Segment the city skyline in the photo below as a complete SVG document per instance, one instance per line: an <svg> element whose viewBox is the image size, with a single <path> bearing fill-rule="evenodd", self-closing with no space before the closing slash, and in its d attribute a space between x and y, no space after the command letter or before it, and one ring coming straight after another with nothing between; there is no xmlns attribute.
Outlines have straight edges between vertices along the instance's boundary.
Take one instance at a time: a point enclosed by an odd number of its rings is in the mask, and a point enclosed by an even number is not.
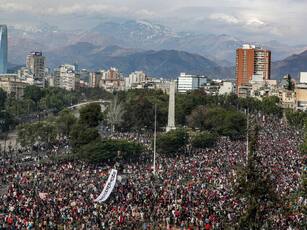
<svg viewBox="0 0 307 230"><path fill-rule="evenodd" d="M11 26L22 26L29 27L34 26L40 23L46 23L59 26L66 29L81 29L79 27L92 26L107 18L117 18L149 20L157 23L161 23L180 31L196 31L204 33L223 34L235 35L242 39L267 40L271 40L275 39L292 44L304 44L307 37L304 33L304 22L306 18L304 10L307 6L307 2L299 0L292 1L288 0L267 1L261 0L257 1L249 0L234 0L200 1L196 0L187 2L182 0L170 1L146 2L138 0L114 1L99 1L95 0L87 1L73 1L69 0L61 1L47 1L43 0L38 3L32 0L26 1L20 1L18 0L10 1L5 0L0 6L0 21Z"/></svg>

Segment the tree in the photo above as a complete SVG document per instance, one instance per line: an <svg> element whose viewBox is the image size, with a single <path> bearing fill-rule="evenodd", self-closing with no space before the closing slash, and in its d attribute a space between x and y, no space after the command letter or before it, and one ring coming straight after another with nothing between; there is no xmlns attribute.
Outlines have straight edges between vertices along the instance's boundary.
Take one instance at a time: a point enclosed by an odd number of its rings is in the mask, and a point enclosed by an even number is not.
<svg viewBox="0 0 307 230"><path fill-rule="evenodd" d="M287 80L287 84L285 86L286 89L292 91L294 90L295 86L292 80L292 76L289 74L288 73L286 80Z"/></svg>
<svg viewBox="0 0 307 230"><path fill-rule="evenodd" d="M246 120L245 115L239 112L235 111L230 111L226 113L224 120L221 127L218 131L221 135L230 137L233 140L243 138L246 131Z"/></svg>
<svg viewBox="0 0 307 230"><path fill-rule="evenodd" d="M108 161L115 162L113 161L122 159L128 161L137 160L140 156L144 149L142 145L124 140L96 140L86 145L82 146L78 152L78 156L80 159L88 161L92 163L102 163Z"/></svg>
<svg viewBox="0 0 307 230"><path fill-rule="evenodd" d="M166 126L168 110L168 96L161 91L149 90L130 90L127 92L123 92L118 94L119 99L124 103L125 111L123 118L125 122L122 122L120 127L125 130L136 130L140 131L147 130L154 130L154 119L155 105L157 105L157 128L161 127Z"/></svg>
<svg viewBox="0 0 307 230"><path fill-rule="evenodd" d="M65 106L64 98L60 95L54 94L50 94L52 95L47 95L46 98L45 102L48 108L56 109L56 111L61 111ZM65 104L67 105L69 105L69 104Z"/></svg>
<svg viewBox="0 0 307 230"><path fill-rule="evenodd" d="M89 127L86 125L82 123L76 123L72 128L71 132L70 133L70 142L73 148L76 149L93 141L99 138L99 134L97 130L97 129Z"/></svg>
<svg viewBox="0 0 307 230"><path fill-rule="evenodd" d="M160 134L157 138L157 151L162 154L169 155L173 155L178 152L184 147L185 147L188 141L188 135L186 130L184 129L178 129L176 130L172 130L166 133Z"/></svg>
<svg viewBox="0 0 307 230"><path fill-rule="evenodd" d="M197 106L199 107L195 108L187 118L188 123L189 127L195 128L197 129L204 130L207 128L208 124L208 108L204 106Z"/></svg>
<svg viewBox="0 0 307 230"><path fill-rule="evenodd" d="M31 123L25 123L27 124L18 125L17 128L17 140L23 148L24 147L32 147L35 143L37 141L37 137L38 123L34 123L30 124Z"/></svg>
<svg viewBox="0 0 307 230"><path fill-rule="evenodd" d="M71 131L73 126L76 124L77 120L75 116L67 109L65 109L59 113L59 117L56 120L57 127L58 131L59 134L63 136L69 136L69 134Z"/></svg>
<svg viewBox="0 0 307 230"><path fill-rule="evenodd" d="M244 229L248 230L253 229L263 229L266 225L267 229L271 223L269 219L267 219L267 214L274 211L274 209L277 205L278 201L277 195L274 188L269 174L265 173L258 158L257 153L257 147L258 125L253 125L249 131L249 148L247 165L239 170L237 174L237 178L235 188L236 195L245 200L247 204L247 207L242 214L239 221L239 229ZM253 121L252 124L255 124Z"/></svg>
<svg viewBox="0 0 307 230"><path fill-rule="evenodd" d="M282 116L282 108L278 106L279 102L279 98L274 96L270 97L266 97L262 100L261 107L262 111L267 114L270 115L274 115L280 117Z"/></svg>
<svg viewBox="0 0 307 230"><path fill-rule="evenodd" d="M191 114L187 118L189 127L203 131L206 130L223 136L227 136L233 139L237 139L242 137L245 131L246 127L246 120L243 114L232 109L227 110L219 107L210 107L208 108L204 106L199 106L193 110Z"/></svg>
<svg viewBox="0 0 307 230"><path fill-rule="evenodd" d="M115 128L115 126L120 125L123 121L123 116L125 112L123 104L118 102L118 98L116 95L115 97L109 106L109 108L107 114L107 120L109 124L110 124L112 128L112 132L114 132Z"/></svg>
<svg viewBox="0 0 307 230"><path fill-rule="evenodd" d="M207 148L212 147L216 144L217 138L217 136L216 135L206 131L203 132L199 133L198 133L192 136L191 141L192 147L197 148Z"/></svg>
<svg viewBox="0 0 307 230"><path fill-rule="evenodd" d="M47 144L51 143L55 141L57 137L57 132L55 124L52 122L46 121L42 121L44 122L37 122L24 124L17 127L17 141L24 147L29 147L33 146L36 142L41 144L42 143L47 143Z"/></svg>
<svg viewBox="0 0 307 230"><path fill-rule="evenodd" d="M92 103L85 106L80 109L80 123L85 125L89 127L96 127L102 119L101 107L100 106L98 103Z"/></svg>
<svg viewBox="0 0 307 230"><path fill-rule="evenodd" d="M32 140L31 142L32 133L30 129L30 128L29 124L22 124L17 126L17 142L23 147L29 146L34 144L34 138L32 143Z"/></svg>
<svg viewBox="0 0 307 230"><path fill-rule="evenodd" d="M14 116L8 112L4 111L0 111L0 131L2 132L6 132L8 131L16 125L16 122Z"/></svg>
<svg viewBox="0 0 307 230"><path fill-rule="evenodd" d="M24 98L30 99L34 101L36 105L43 96L43 94L42 90L38 87L33 85L31 85L27 86L24 90Z"/></svg>
<svg viewBox="0 0 307 230"><path fill-rule="evenodd" d="M149 129L153 130L154 112L154 105L151 101L150 103L149 99L145 96L142 95L138 97L127 103L125 108L126 112L124 116L125 123L123 123L123 124L127 130L131 129L140 130L145 129Z"/></svg>
<svg viewBox="0 0 307 230"><path fill-rule="evenodd" d="M304 124L304 121L307 117L307 112L295 111L291 109L287 109L289 110L286 110L286 116L288 123L292 126L300 128L303 128Z"/></svg>
<svg viewBox="0 0 307 230"><path fill-rule="evenodd" d="M1 88L0 89L0 112L3 108L4 109L7 97L7 93Z"/></svg>
<svg viewBox="0 0 307 230"><path fill-rule="evenodd" d="M46 121L43 122L38 122L33 124L37 126L37 128L35 134L35 135L37 139L40 143L47 143L45 144L53 143L56 139L57 135L57 131L56 126L54 123Z"/></svg>

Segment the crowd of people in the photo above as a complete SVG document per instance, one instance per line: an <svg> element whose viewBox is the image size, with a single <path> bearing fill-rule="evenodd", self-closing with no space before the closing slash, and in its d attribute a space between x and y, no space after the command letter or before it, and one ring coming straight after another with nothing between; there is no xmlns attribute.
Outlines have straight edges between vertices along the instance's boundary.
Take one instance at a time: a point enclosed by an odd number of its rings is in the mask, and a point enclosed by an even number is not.
<svg viewBox="0 0 307 230"><path fill-rule="evenodd" d="M29 165L20 158L3 158L0 163L1 184L6 186L0 191L0 229L228 229L235 228L246 206L246 202L235 194L234 189L238 167L246 164L246 142L242 140L232 141L224 137L219 139L215 147L206 149L193 149L188 155L179 153L176 157L157 156L156 175L153 175L152 160L151 155L133 163L124 163L113 165L93 165L76 160L50 161L42 163L39 159L34 157ZM299 188L303 160L298 148L302 141L302 133L277 120L260 121L261 128L258 139L258 147L257 152L261 159L263 167L271 176L274 183L274 187L281 200L285 202L297 192ZM303 229L304 217L296 208L287 213L280 209L272 210L269 219L272 229ZM115 188L107 201L102 203L94 202L104 187L111 168L118 168L118 178ZM112 138L125 138L150 145L150 136L129 133L113 135ZM50 150L38 151L41 156L49 157L51 153L55 154L67 145ZM294 202L294 206L306 201L299 197Z"/></svg>

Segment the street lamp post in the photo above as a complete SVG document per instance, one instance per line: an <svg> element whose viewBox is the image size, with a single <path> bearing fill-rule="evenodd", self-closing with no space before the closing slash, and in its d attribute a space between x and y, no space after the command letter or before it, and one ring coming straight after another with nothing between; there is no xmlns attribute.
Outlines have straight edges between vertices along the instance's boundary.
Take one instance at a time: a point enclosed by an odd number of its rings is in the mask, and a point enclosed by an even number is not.
<svg viewBox="0 0 307 230"><path fill-rule="evenodd" d="M156 136L157 120L157 107L155 103L155 114L154 129L154 144L153 149L154 153L153 166L153 172L155 176L156 174Z"/></svg>

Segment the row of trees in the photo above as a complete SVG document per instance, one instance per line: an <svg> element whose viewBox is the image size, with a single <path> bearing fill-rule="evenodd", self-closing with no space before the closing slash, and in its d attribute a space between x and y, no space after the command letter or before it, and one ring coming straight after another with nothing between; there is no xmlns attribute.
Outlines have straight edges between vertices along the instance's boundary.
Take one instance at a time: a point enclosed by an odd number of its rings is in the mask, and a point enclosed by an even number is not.
<svg viewBox="0 0 307 230"><path fill-rule="evenodd" d="M295 111L291 109L287 109L285 113L287 120L289 124L290 125L297 128L302 129L304 128L304 122L307 118L307 113L302 111Z"/></svg>
<svg viewBox="0 0 307 230"><path fill-rule="evenodd" d="M22 99L16 99L13 94L7 96L4 103L6 110L13 114L17 116L28 114L45 110L53 110L57 112L62 110L66 107L77 103L83 100L95 100L103 98L105 99L109 99L113 96L111 94L102 89L82 89L75 91L68 91L64 89L48 87L43 89L36 86L27 86L24 91L24 95ZM1 107L1 100L0 105Z"/></svg>
<svg viewBox="0 0 307 230"><path fill-rule="evenodd" d="M226 109L219 107L208 107L200 105L201 106L196 107L187 118L188 127L194 129L198 129L202 131L208 130L213 133L217 134L221 136L228 136L232 139L237 139L243 137L246 131L246 120L245 115L240 112L236 111L233 109Z"/></svg>
<svg viewBox="0 0 307 230"><path fill-rule="evenodd" d="M37 144L52 144L62 137L68 137L73 153L74 158L77 158L88 161L92 163L99 163L107 161L114 161L115 159L132 160L138 158L144 150L143 146L136 143L120 140L102 140L98 132L97 127L103 119L103 116L100 105L96 103L93 103L80 108L80 116L78 120L70 111L66 109L60 112L58 117L39 122L23 124L18 126L17 129L18 142L24 147L31 147Z"/></svg>
<svg viewBox="0 0 307 230"><path fill-rule="evenodd" d="M199 132L193 132L186 129L182 129L172 130L166 133L161 133L157 138L157 151L161 154L169 156L172 156L178 153L188 153L190 147L197 148L210 148L215 146L218 136L215 134L207 131Z"/></svg>
<svg viewBox="0 0 307 230"><path fill-rule="evenodd" d="M77 120L72 113L68 110L64 110L60 112L58 117L49 119L49 120L31 123L22 124L17 127L17 133L18 141L22 147L29 147L34 145L35 143L40 144L51 144L55 142L58 137L68 136L75 124Z"/></svg>
<svg viewBox="0 0 307 230"><path fill-rule="evenodd" d="M140 156L144 149L142 145L136 143L123 140L113 140L109 139L101 140L98 132L96 127L98 126L103 119L103 115L101 112L101 108L99 104L94 103L83 107L80 111L80 117L79 119L72 128L70 132L70 139L73 150L74 155L78 158L92 163L111 162L122 159L127 161L136 159ZM112 122L116 120L111 114L119 116L113 113L120 110L120 105L117 104L117 98L111 103L108 114L108 118L111 124L117 124Z"/></svg>
<svg viewBox="0 0 307 230"><path fill-rule="evenodd" d="M82 146L77 152L77 156L81 159L88 161L92 163L113 162L123 160L126 162L137 160L141 155L144 150L143 146L137 143L131 142L124 140L114 140L109 139L105 140L94 140L87 144Z"/></svg>
<svg viewBox="0 0 307 230"><path fill-rule="evenodd" d="M24 90L24 94L23 98L16 99L15 95L8 95L4 90L0 88L0 130L1 134L5 134L11 129L15 128L15 125L20 121L26 117L31 114L35 114L39 115L40 112L45 111L49 111L58 112L71 105L79 102L85 100L111 99L113 95L109 93L102 89L81 89L77 91L68 91L64 89L56 88L46 88L42 89L36 86L27 86Z"/></svg>
<svg viewBox="0 0 307 230"><path fill-rule="evenodd" d="M277 97L272 97L264 98L263 101L253 98L239 98L234 94L222 96L214 96L206 95L202 90L197 90L187 94L176 94L176 112L175 116L177 125L182 127L186 126L190 126L198 121L193 121L193 118L201 118L197 114L200 110L202 114L209 113L213 113L214 109L216 112L233 111L244 111L248 109L251 113L255 113L260 112L264 114L282 117L282 110L279 106L279 101ZM129 131L134 130L138 131L147 130L154 130L153 122L155 103L157 106L157 127L165 127L167 123L168 111L168 95L161 91L151 90L131 90L127 92L119 92L119 102L122 106L122 122L117 123L115 126L118 130L124 130ZM236 114L234 117L241 119ZM227 119L233 119L229 115ZM217 108L223 108L223 111ZM197 124L201 126L203 124ZM235 132L233 135L236 136Z"/></svg>
<svg viewBox="0 0 307 230"><path fill-rule="evenodd" d="M153 131L153 122L155 103L157 106L157 127L165 127L167 123L168 105L168 95L161 91L151 90L131 90L127 92L120 92L105 115L105 119L111 126L114 131L116 129L124 131ZM223 108L224 110L241 111L247 109L251 112L261 112L265 114L277 116L282 116L282 110L278 105L278 98L274 97L270 97L266 98L262 101L252 98L239 98L235 95L217 96L206 95L201 89L187 94L176 94L176 124L183 127L188 126L194 128L194 124L201 120L193 120L197 111L202 111L203 114L207 113L211 113L218 108ZM12 97L7 97L5 93L0 90L0 108L6 108L7 112L13 115L19 115L32 113L37 111L48 110L60 111L69 105L77 103L81 100L86 100L104 98L109 99L113 96L101 89L84 89L72 92L57 88L51 88L41 89L35 86L28 86L25 90L25 94L23 99L17 100ZM218 132L222 133L228 131L223 128ZM233 136L237 135L235 130Z"/></svg>

